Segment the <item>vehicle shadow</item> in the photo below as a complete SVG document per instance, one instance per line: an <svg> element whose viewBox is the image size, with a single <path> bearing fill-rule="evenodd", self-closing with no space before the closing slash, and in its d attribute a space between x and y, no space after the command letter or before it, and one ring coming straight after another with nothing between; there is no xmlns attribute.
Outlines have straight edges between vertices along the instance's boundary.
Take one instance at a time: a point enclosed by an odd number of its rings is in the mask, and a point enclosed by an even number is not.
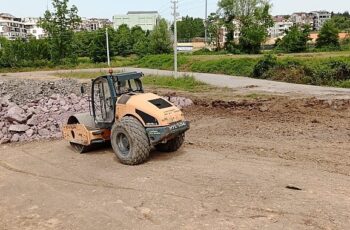
<svg viewBox="0 0 350 230"><path fill-rule="evenodd" d="M152 149L150 153L149 160L148 158L147 162L158 161L167 161L180 156L184 155L186 152L184 148L181 149L175 152L169 153L157 151L156 149ZM97 145L94 145L90 147L88 152L87 152L83 154L90 155L100 155L111 154L115 155L110 142L106 143ZM70 146L69 148L73 151L74 151ZM116 162L117 161L119 159L115 158Z"/></svg>
<svg viewBox="0 0 350 230"><path fill-rule="evenodd" d="M172 159L175 158L179 157L185 154L186 153L185 149L181 149L175 152L167 153L166 152L162 152L155 150L155 149L151 151L150 156L148 161L167 161Z"/></svg>

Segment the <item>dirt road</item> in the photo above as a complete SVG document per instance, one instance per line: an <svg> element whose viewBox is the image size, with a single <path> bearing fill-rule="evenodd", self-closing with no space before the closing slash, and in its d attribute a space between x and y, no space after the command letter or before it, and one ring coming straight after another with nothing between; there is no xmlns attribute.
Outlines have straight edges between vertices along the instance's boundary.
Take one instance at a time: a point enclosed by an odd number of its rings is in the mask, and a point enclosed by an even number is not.
<svg viewBox="0 0 350 230"><path fill-rule="evenodd" d="M151 159L145 164L133 168L119 164L109 148L82 155L76 153L63 141L36 143L14 146L9 145L1 146L0 163L0 229L183 229L347 229L350 225L350 109L337 110L271 102L276 104L265 112L247 108L235 109L211 108L196 106L185 111L192 123L192 128L188 134L185 148L174 154L152 153ZM289 189L285 186L297 187L302 190Z"/></svg>

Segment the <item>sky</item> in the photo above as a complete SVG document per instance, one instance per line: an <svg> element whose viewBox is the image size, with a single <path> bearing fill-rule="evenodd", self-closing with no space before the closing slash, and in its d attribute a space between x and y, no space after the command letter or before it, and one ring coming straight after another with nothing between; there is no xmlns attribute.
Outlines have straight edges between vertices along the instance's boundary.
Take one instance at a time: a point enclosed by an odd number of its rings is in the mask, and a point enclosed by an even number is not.
<svg viewBox="0 0 350 230"><path fill-rule="evenodd" d="M70 4L75 4L79 10L79 15L82 17L95 17L112 19L112 16L116 14L124 14L130 10L157 10L161 15L161 16L171 20L171 5L170 0L89 0L70 0ZM350 11L350 0L271 0L273 7L272 11L273 15L282 14L290 14L294 12L321 10L325 10L337 12ZM47 6L51 7L51 0L0 0L0 12L5 12L10 13L17 17L38 17L43 15L43 13L47 8ZM184 16L189 15L204 18L205 12L205 0L179 0L179 10L180 16ZM215 12L217 8L217 4L218 0L208 0L208 12Z"/></svg>

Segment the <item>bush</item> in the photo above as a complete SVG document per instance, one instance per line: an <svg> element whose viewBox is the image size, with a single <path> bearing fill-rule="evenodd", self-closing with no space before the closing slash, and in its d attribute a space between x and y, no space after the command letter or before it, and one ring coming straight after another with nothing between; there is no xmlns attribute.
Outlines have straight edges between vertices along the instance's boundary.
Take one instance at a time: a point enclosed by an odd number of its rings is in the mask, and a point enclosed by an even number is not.
<svg viewBox="0 0 350 230"><path fill-rule="evenodd" d="M309 59L302 62L298 59L294 58L278 59L271 55L267 55L255 65L252 76L256 78L267 79L292 83L319 85L337 85L338 83L347 82L350 80L350 58L339 58L316 60ZM346 87L349 83L343 83L341 87Z"/></svg>
<svg viewBox="0 0 350 230"><path fill-rule="evenodd" d="M303 66L299 65L295 65L287 66L280 65L278 66L270 69L266 72L264 73L262 78L267 79L278 81L293 83L300 84L309 84L311 83L311 79L307 74L307 72Z"/></svg>
<svg viewBox="0 0 350 230"><path fill-rule="evenodd" d="M264 78L265 73L276 66L277 66L277 58L274 56L270 54L266 55L265 54L264 58L259 61L254 67L252 75L255 78Z"/></svg>

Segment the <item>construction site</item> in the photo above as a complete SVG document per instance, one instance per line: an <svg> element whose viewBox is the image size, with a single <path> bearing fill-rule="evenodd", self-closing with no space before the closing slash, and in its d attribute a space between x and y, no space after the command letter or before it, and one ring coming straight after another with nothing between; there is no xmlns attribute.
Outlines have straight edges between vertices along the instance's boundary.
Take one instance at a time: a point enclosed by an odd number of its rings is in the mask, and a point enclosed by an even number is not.
<svg viewBox="0 0 350 230"><path fill-rule="evenodd" d="M0 138L1 142L0 177L0 229L96 229L96 225L111 229L313 229L347 229L350 224L350 142L350 90L269 82L238 78L232 80L236 88L228 85L224 88L214 85L204 92L190 92L146 85L145 92L152 92L168 100L182 110L185 117L190 123L183 146L177 152L167 153L152 149L147 160L136 166L130 166L120 163L109 143L84 154L77 153L62 136L62 128L70 115L89 111L90 94L81 94L81 84L89 85L92 80L62 78L55 72L4 73L0 78ZM218 75L219 82L225 82Z"/></svg>

